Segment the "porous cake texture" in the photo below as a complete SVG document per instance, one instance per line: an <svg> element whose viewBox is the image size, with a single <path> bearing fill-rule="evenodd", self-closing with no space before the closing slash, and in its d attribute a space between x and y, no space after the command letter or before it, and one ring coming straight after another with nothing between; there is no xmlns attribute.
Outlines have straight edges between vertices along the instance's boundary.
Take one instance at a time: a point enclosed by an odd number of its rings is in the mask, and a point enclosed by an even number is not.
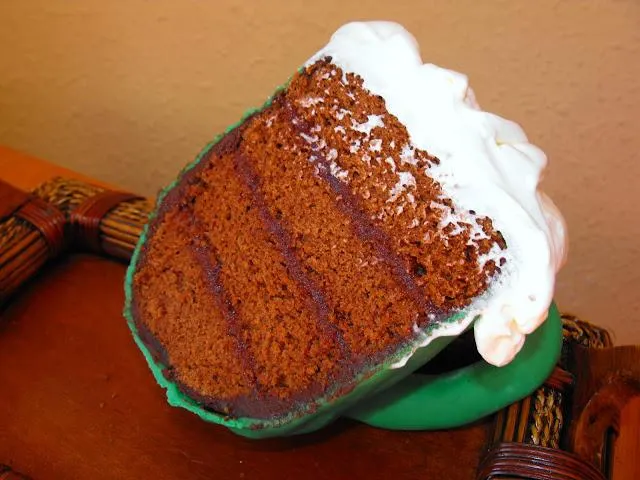
<svg viewBox="0 0 640 480"><path fill-rule="evenodd" d="M314 403L319 397L338 396L354 387L356 380L417 338L420 330L443 321L486 291L505 263L506 242L488 219L470 210L460 211L428 171L441 160L413 146L404 124L386 110L385 99L368 91L359 76L343 71L325 56L298 72L264 109L251 115L212 146L196 166L185 173L161 203L151 223L133 277L132 316L143 343L166 368L164 373L180 390L209 409L234 417L277 418Z"/></svg>

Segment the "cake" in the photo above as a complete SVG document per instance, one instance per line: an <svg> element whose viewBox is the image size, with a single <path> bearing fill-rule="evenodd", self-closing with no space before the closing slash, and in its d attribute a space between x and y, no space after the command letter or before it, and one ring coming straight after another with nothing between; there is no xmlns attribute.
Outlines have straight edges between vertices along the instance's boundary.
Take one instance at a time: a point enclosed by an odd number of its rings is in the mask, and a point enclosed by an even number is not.
<svg viewBox="0 0 640 480"><path fill-rule="evenodd" d="M552 203L537 187L547 160L516 124L480 110L465 76L421 61L414 38L399 25L383 22L346 24L263 105L217 138L163 191L129 266L126 315L143 351L162 368L161 375L197 406L226 418L248 418L272 421L315 411L320 402L341 398L380 368L401 368L433 332L474 328L479 353L493 365L505 365L517 354L526 336L542 323L551 302L555 275L564 258L564 223Z"/></svg>

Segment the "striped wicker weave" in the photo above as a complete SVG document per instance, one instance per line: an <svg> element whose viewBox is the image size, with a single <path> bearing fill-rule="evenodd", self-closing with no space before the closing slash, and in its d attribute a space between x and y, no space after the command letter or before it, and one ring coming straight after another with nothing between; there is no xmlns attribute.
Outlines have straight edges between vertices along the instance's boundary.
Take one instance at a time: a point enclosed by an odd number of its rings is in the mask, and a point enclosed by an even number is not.
<svg viewBox="0 0 640 480"><path fill-rule="evenodd" d="M107 191L101 188L78 181L56 178L35 189L22 206L5 219L0 218L0 304L38 271L46 261L56 256L63 250L86 250L125 260L129 259L151 208L151 203L147 200L133 195Z"/></svg>

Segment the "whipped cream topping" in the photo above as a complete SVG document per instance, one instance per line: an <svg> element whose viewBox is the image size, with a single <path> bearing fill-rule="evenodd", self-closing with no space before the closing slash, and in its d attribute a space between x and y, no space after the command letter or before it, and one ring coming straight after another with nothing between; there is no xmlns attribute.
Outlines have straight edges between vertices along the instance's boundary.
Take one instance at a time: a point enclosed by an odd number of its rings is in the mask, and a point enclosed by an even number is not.
<svg viewBox="0 0 640 480"><path fill-rule="evenodd" d="M507 251L500 252L508 261L485 294L473 301L460 321L440 326L420 346L427 345L434 337L460 334L473 320L477 350L487 362L499 366L509 363L521 349L527 336L545 321L553 297L556 274L565 261L567 249L565 221L555 205L538 187L548 160L544 153L529 142L524 132L516 123L480 109L466 76L422 61L416 39L400 25L390 22L359 22L346 24L336 31L327 45L307 61L306 66L326 56L344 71L360 75L367 90L384 98L387 110L405 125L414 146L438 157L442 161L424 172L440 183L444 192L461 211L474 210L478 215L490 217L496 230L500 231L507 243Z"/></svg>

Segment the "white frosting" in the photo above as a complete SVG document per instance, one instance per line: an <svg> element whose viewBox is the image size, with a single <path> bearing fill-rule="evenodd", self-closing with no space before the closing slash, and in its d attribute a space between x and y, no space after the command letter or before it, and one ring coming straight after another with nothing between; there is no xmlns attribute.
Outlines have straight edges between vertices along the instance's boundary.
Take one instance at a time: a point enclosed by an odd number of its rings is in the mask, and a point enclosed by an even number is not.
<svg viewBox="0 0 640 480"><path fill-rule="evenodd" d="M384 98L387 110L406 126L413 145L441 159L440 165L431 167L425 172L440 182L446 195L452 199L460 211L474 210L478 215L491 217L495 228L501 232L507 244L506 264L502 273L486 294L474 301L466 310L465 318L459 322L441 327L423 343L429 343L436 336L457 335L475 319L475 338L478 350L489 363L499 366L509 363L521 348L527 335L533 332L546 318L553 294L556 274L564 262L566 254L566 228L563 218L550 199L539 190L539 183L548 159L542 151L528 142L526 135L517 124L480 109L465 75L422 62L416 40L401 25L388 22L349 23L336 31L328 44L308 61L307 65L327 56L345 72L352 72L363 78L365 89ZM410 151L402 160L410 161Z"/></svg>

